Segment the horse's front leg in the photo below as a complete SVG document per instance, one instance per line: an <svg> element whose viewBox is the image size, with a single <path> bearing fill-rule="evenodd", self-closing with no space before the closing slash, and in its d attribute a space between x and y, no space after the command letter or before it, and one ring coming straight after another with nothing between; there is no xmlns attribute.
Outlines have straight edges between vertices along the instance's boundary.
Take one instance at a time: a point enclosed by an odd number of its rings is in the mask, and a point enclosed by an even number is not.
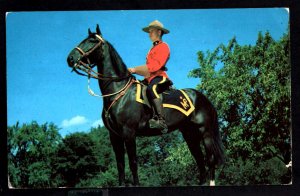
<svg viewBox="0 0 300 196"><path fill-rule="evenodd" d="M137 158L136 151L136 143L135 136L134 138L130 138L130 139L125 141L125 143L129 160L129 163L133 178L133 184L134 186L138 186L139 185L138 170Z"/></svg>
<svg viewBox="0 0 300 196"><path fill-rule="evenodd" d="M118 172L119 180L119 186L125 186L125 155L124 140L120 137L116 135L115 134L110 132L110 136L111 144L112 144L116 159Z"/></svg>

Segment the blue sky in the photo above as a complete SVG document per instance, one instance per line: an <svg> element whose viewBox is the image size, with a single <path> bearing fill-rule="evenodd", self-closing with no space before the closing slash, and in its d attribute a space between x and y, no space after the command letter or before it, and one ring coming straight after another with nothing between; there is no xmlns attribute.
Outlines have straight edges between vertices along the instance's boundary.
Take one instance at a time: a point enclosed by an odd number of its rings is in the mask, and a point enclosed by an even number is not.
<svg viewBox="0 0 300 196"><path fill-rule="evenodd" d="M52 122L59 127L61 136L77 131L87 131L91 127L101 123L102 99L90 96L87 91L87 79L72 73L66 62L67 54L87 36L87 29L95 30L96 24L99 24L104 38L113 44L128 67L144 64L146 55L152 44L147 34L140 29L156 19L160 20L166 28L170 30L170 34L164 36L164 41L168 43L171 51L171 55L168 65L168 74L177 88L195 88L200 79L187 78L189 71L199 66L197 60L197 52L215 49L221 43L226 44L235 36L240 45L254 45L259 31L264 32L269 31L272 37L277 40L285 33L288 27L289 14L287 9L281 8L265 8L263 9L224 9L170 10L80 11L52 12L16 12L8 13L6 17L7 49L7 118L9 127L18 121L22 123L29 123L34 120L41 124L47 122ZM96 81L92 81L92 89L100 94Z"/></svg>

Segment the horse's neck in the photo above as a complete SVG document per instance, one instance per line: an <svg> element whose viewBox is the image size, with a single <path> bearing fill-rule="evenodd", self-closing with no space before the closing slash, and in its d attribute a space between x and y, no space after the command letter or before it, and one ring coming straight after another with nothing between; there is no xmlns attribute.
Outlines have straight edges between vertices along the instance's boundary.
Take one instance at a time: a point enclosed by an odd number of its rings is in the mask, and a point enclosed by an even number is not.
<svg viewBox="0 0 300 196"><path fill-rule="evenodd" d="M99 72L109 76L124 77L124 75L127 75L128 71L126 66L122 59L118 53L114 48L108 41L107 43L103 53L104 58L101 60L103 61L97 64L100 65L102 64L102 67L98 66L98 70Z"/></svg>
<svg viewBox="0 0 300 196"><path fill-rule="evenodd" d="M120 78L120 80L99 80L99 84L101 91L103 95L108 95L113 94L119 91L123 88L125 87L129 80L129 78L123 78L128 75L128 71L125 64L124 64L122 60L118 54L113 48L114 47L110 46L109 50L106 54L103 61L104 62L98 63L97 70L98 68L98 73L100 73L104 75L104 77L108 77L110 76L116 79L116 78ZM115 96L111 96L106 99L110 100Z"/></svg>
<svg viewBox="0 0 300 196"><path fill-rule="evenodd" d="M103 95L108 94L113 94L122 90L122 88L124 88L129 81L129 78L125 79L124 79L120 81L106 80L108 81L103 80L99 80L99 83L100 89Z"/></svg>
<svg viewBox="0 0 300 196"><path fill-rule="evenodd" d="M103 95L106 95L113 94L121 90L128 83L129 79L130 78L126 78L122 79L121 78L125 76L125 74L123 75L117 75L113 72L103 72L104 77L105 76L108 76L119 77L120 79L121 80L110 79L106 79L102 80L100 79L98 80L100 88L101 91Z"/></svg>

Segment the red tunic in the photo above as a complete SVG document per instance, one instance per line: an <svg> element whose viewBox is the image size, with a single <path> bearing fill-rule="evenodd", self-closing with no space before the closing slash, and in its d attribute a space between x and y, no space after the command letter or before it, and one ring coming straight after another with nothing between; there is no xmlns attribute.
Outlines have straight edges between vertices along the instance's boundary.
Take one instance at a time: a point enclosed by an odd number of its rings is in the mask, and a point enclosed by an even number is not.
<svg viewBox="0 0 300 196"><path fill-rule="evenodd" d="M162 76L168 78L167 72L160 69L164 66L165 66L170 56L170 50L167 44L161 41L159 41L159 43L152 47L148 53L146 59L146 65L150 74L150 75L147 79L150 84L151 80L157 76Z"/></svg>

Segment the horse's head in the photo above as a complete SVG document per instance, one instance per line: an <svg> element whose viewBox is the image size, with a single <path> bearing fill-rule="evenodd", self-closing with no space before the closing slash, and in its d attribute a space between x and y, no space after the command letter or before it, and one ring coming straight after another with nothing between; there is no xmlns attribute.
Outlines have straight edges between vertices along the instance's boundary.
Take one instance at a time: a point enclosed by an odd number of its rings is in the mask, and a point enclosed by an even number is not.
<svg viewBox="0 0 300 196"><path fill-rule="evenodd" d="M71 51L67 58L67 62L70 67L75 71L80 74L81 73L77 71L80 70L86 73L89 73L90 71L101 58L102 50L102 45L106 43L105 42L103 38L98 24L96 28L96 33L92 33L89 28L88 31L89 36L85 39L76 47Z"/></svg>
<svg viewBox="0 0 300 196"><path fill-rule="evenodd" d="M126 79L132 76L130 72L128 71L126 66L121 58L117 52L109 42L104 40L100 31L99 24L96 28L96 33L92 33L88 28L88 37L85 39L76 47L71 51L67 58L68 65L78 74L87 76L102 80L119 80ZM97 64L97 71L92 70Z"/></svg>

